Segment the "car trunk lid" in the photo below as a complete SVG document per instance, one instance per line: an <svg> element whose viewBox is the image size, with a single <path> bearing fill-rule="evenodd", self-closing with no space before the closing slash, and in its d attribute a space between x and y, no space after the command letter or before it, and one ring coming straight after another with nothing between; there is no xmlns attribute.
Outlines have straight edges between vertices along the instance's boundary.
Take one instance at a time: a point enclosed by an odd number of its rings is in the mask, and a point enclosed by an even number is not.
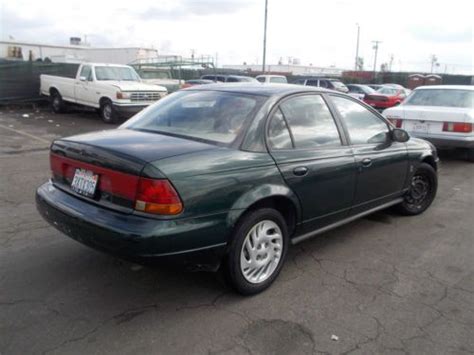
<svg viewBox="0 0 474 355"><path fill-rule="evenodd" d="M100 205L127 213L131 213L135 205L135 199L140 176L155 179L166 179L165 175L159 170L159 160L189 153L216 148L215 146L186 139L125 129L120 129L81 135L58 140L52 144L50 159L53 183L58 187L78 197ZM88 174L96 179L94 192L87 195L72 182L77 175ZM154 161L153 165L147 163Z"/></svg>

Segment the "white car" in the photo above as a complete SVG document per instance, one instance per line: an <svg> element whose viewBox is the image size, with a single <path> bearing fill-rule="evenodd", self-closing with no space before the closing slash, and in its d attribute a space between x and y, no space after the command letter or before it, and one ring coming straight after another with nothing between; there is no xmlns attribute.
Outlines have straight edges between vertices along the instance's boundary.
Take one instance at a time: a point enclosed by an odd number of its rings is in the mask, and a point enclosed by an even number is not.
<svg viewBox="0 0 474 355"><path fill-rule="evenodd" d="M410 135L428 140L439 148L467 148L469 160L474 161L474 86L461 85L453 86L424 86L416 88L404 102L398 106L387 109L382 114L397 127L406 130Z"/></svg>
<svg viewBox="0 0 474 355"><path fill-rule="evenodd" d="M168 93L165 87L144 83L132 67L124 65L89 63L84 63L79 66L75 77L68 77L49 75L40 75L40 88L41 94L50 97L52 107L55 112L61 112L67 103L71 103L95 108L99 111L104 122L109 123L115 122L117 116L131 116L160 99Z"/></svg>
<svg viewBox="0 0 474 355"><path fill-rule="evenodd" d="M256 80L262 83L280 83L285 84L287 83L287 79L285 76L281 75L258 75L256 78Z"/></svg>

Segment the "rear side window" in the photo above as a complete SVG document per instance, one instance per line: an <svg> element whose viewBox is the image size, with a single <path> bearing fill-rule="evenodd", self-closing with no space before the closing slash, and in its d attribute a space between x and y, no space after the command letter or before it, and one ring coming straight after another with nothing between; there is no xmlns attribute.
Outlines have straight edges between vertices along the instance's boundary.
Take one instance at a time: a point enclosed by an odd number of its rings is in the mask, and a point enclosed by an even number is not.
<svg viewBox="0 0 474 355"><path fill-rule="evenodd" d="M270 147L274 149L292 149L293 145L290 134L282 113L279 108L273 115L270 122L268 132L268 139Z"/></svg>
<svg viewBox="0 0 474 355"><path fill-rule="evenodd" d="M352 144L370 144L377 143L377 144L386 142L389 131L386 123L362 105L354 101L338 96L331 96L332 100L340 114L347 128Z"/></svg>
<svg viewBox="0 0 474 355"><path fill-rule="evenodd" d="M318 85L318 80L307 80L306 85L309 86L313 86L317 87Z"/></svg>
<svg viewBox="0 0 474 355"><path fill-rule="evenodd" d="M239 79L237 78L232 77L228 77L227 80L227 82L239 82Z"/></svg>
<svg viewBox="0 0 474 355"><path fill-rule="evenodd" d="M304 96L298 96L287 100L280 105L280 109L287 124L292 138L294 148L299 149L315 148L327 146L340 146L341 142L338 130L333 118L324 100L318 95L306 95Z"/></svg>

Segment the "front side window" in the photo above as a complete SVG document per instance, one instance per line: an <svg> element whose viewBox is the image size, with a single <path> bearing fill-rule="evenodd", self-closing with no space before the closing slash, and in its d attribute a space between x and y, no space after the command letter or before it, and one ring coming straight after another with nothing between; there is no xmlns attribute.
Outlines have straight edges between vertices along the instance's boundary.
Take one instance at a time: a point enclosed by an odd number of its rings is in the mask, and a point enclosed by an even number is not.
<svg viewBox="0 0 474 355"><path fill-rule="evenodd" d="M309 86L313 86L317 87L318 85L318 80L307 80L306 85Z"/></svg>
<svg viewBox="0 0 474 355"><path fill-rule="evenodd" d="M160 100L155 104L142 111L120 127L125 128L174 135L228 145L232 143L243 130L246 125L253 117L267 97L254 96L215 91L203 91L187 92L183 91L172 94Z"/></svg>
<svg viewBox="0 0 474 355"><path fill-rule="evenodd" d="M378 144L386 142L389 131L387 124L373 113L360 104L352 100L338 96L331 95L331 98L336 108L340 113L349 133L351 143L355 145L360 144Z"/></svg>
<svg viewBox="0 0 474 355"><path fill-rule="evenodd" d="M307 95L303 96L298 96L287 100L279 106L288 125L294 140L293 144L296 149L316 148L327 146L340 146L341 142L338 130L334 120L325 102L320 95Z"/></svg>
<svg viewBox="0 0 474 355"><path fill-rule="evenodd" d="M82 77L86 78L87 81L92 81L92 73L91 66L84 66L81 70L80 77Z"/></svg>
<svg viewBox="0 0 474 355"><path fill-rule="evenodd" d="M264 83L265 81L265 77L258 77L256 78L259 82Z"/></svg>

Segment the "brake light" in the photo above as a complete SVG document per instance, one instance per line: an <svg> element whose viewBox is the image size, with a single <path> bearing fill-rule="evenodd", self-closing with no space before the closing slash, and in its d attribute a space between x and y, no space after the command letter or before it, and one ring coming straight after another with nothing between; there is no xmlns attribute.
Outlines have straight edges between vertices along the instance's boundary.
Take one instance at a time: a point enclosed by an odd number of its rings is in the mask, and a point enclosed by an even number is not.
<svg viewBox="0 0 474 355"><path fill-rule="evenodd" d="M450 132L464 133L468 133L472 132L472 123L456 122L444 122L443 125L443 131Z"/></svg>
<svg viewBox="0 0 474 355"><path fill-rule="evenodd" d="M166 215L175 215L183 211L183 206L180 197L169 181L165 179L152 179L139 177L137 192L135 202L135 208L136 210L148 213Z"/></svg>
<svg viewBox="0 0 474 355"><path fill-rule="evenodd" d="M389 118L389 121L397 128L401 128L402 126L402 124L403 120L401 119Z"/></svg>

